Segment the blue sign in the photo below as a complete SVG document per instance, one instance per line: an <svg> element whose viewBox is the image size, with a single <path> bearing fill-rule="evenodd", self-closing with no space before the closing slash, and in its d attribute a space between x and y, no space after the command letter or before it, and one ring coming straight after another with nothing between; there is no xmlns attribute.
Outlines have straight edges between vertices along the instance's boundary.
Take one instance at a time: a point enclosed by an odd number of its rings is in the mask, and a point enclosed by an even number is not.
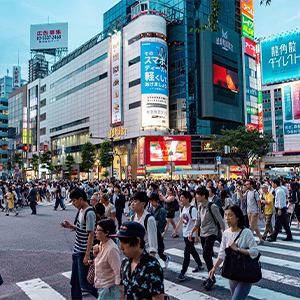
<svg viewBox="0 0 300 300"><path fill-rule="evenodd" d="M258 95L257 89L256 91L255 89L248 87L246 87L246 93L253 96L257 97Z"/></svg>
<svg viewBox="0 0 300 300"><path fill-rule="evenodd" d="M279 35L275 37L265 39L261 41L261 53L262 75L262 84L268 84L282 81L296 78L300 77L300 30L292 32L285 34Z"/></svg>
<svg viewBox="0 0 300 300"><path fill-rule="evenodd" d="M142 94L162 94L168 97L168 88L167 57L167 45L163 43L159 42L142 42L141 45L141 90Z"/></svg>
<svg viewBox="0 0 300 300"><path fill-rule="evenodd" d="M217 156L216 159L217 162L221 162L222 158L219 156Z"/></svg>
<svg viewBox="0 0 300 300"><path fill-rule="evenodd" d="M300 134L300 123L286 122L284 124L284 135Z"/></svg>

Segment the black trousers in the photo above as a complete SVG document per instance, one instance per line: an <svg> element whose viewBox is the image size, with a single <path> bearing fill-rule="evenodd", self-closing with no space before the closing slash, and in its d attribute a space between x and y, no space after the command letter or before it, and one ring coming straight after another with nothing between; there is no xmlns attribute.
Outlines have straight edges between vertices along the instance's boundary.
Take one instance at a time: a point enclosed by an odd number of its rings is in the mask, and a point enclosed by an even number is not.
<svg viewBox="0 0 300 300"><path fill-rule="evenodd" d="M122 211L116 211L116 217L118 224L118 228L119 230L122 223Z"/></svg>
<svg viewBox="0 0 300 300"><path fill-rule="evenodd" d="M192 238L192 242L189 241L187 237L184 237L185 245L184 255L184 259L182 268L181 273L184 275L186 272L188 268L190 261L190 255L192 255L194 259L198 266L202 266L202 263L200 259L199 255L194 246L194 244L195 238Z"/></svg>
<svg viewBox="0 0 300 300"><path fill-rule="evenodd" d="M279 217L278 212L278 208L274 208L276 209L275 222L275 226L274 231L271 237L276 239L278 234L279 234L279 231L282 227L283 226L287 235L287 238L292 238L292 236L290 228L286 217L287 209L286 207L285 207L281 209L281 214Z"/></svg>
<svg viewBox="0 0 300 300"><path fill-rule="evenodd" d="M35 202L30 202L30 207L32 211L33 214L36 214L36 202L34 201Z"/></svg>
<svg viewBox="0 0 300 300"><path fill-rule="evenodd" d="M200 237L201 239L201 243L203 250L203 258L206 264L208 271L210 271L213 267L212 252L213 254L213 247L217 236L215 235L210 235L212 236L204 237Z"/></svg>

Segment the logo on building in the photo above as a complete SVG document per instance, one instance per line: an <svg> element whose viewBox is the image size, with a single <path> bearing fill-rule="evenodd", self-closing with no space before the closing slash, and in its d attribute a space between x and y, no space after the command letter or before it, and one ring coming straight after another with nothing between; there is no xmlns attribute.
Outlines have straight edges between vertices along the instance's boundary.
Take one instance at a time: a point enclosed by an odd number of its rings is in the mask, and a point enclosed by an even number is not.
<svg viewBox="0 0 300 300"><path fill-rule="evenodd" d="M222 46L222 50L223 49L227 51L229 50L233 52L233 46L228 40L228 31L224 31L222 28L222 37L216 37L216 44Z"/></svg>

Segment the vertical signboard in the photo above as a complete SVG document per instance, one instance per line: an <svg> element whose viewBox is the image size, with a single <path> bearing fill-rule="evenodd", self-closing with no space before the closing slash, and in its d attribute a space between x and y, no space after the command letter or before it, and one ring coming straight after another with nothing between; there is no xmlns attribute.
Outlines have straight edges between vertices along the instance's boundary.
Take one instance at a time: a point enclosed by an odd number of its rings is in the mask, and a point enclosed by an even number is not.
<svg viewBox="0 0 300 300"><path fill-rule="evenodd" d="M141 43L141 83L142 105L142 127L161 127L165 128L169 127L168 104L168 72L167 67L168 63L167 52L167 46L165 42L158 42L150 41Z"/></svg>
<svg viewBox="0 0 300 300"><path fill-rule="evenodd" d="M254 41L254 24L252 19L247 16L243 14L242 15L242 30L243 36L244 36Z"/></svg>
<svg viewBox="0 0 300 300"><path fill-rule="evenodd" d="M27 107L24 107L23 110L23 144L27 144L28 140L27 135L27 127L28 129L27 124Z"/></svg>
<svg viewBox="0 0 300 300"><path fill-rule="evenodd" d="M262 132L263 132L263 117L262 100L262 91L258 91L258 107L259 123L259 131Z"/></svg>
<svg viewBox="0 0 300 300"><path fill-rule="evenodd" d="M21 67L19 66L13 66L13 88L17 88L21 87Z"/></svg>
<svg viewBox="0 0 300 300"><path fill-rule="evenodd" d="M245 52L251 56L255 58L256 56L256 46L255 42L246 37L245 40Z"/></svg>
<svg viewBox="0 0 300 300"><path fill-rule="evenodd" d="M253 0L241 0L241 10L242 14L246 15L247 16L253 20L254 19L253 8Z"/></svg>
<svg viewBox="0 0 300 300"><path fill-rule="evenodd" d="M145 163L145 139L146 138L142 137L138 139L138 164L139 166L143 166Z"/></svg>
<svg viewBox="0 0 300 300"><path fill-rule="evenodd" d="M121 31L116 32L111 38L111 125L122 123L122 86L121 82L122 78L122 60L121 56L122 54L122 50L121 46L122 40Z"/></svg>

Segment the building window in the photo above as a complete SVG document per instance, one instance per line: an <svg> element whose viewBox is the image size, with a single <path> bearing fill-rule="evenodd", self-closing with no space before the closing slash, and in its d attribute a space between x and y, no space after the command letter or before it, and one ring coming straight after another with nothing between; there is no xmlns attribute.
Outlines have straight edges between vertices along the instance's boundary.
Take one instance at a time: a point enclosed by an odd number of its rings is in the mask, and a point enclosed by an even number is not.
<svg viewBox="0 0 300 300"><path fill-rule="evenodd" d="M46 120L46 113L44 113L40 115L40 121L42 121Z"/></svg>
<svg viewBox="0 0 300 300"><path fill-rule="evenodd" d="M141 33L134 37L128 40L128 45L130 45L139 40L145 38L153 37L162 39L166 41L166 36L160 33L152 32L144 32L146 33Z"/></svg>
<svg viewBox="0 0 300 300"><path fill-rule="evenodd" d="M46 99L44 99L40 101L40 106L41 108L45 106L46 106Z"/></svg>
<svg viewBox="0 0 300 300"><path fill-rule="evenodd" d="M51 133L65 129L71 127L75 126L89 122L89 117L86 118L72 122L66 124L53 128L50 129L50 133Z"/></svg>
<svg viewBox="0 0 300 300"><path fill-rule="evenodd" d="M129 83L129 88L133 87L134 86L139 85L141 83L141 79L140 78L135 80L134 80L130 82Z"/></svg>
<svg viewBox="0 0 300 300"><path fill-rule="evenodd" d="M132 109L136 108L141 106L141 101L135 101L137 102L130 103L129 106L129 110Z"/></svg>
<svg viewBox="0 0 300 300"><path fill-rule="evenodd" d="M42 128L40 130L40 136L43 135L47 134L46 133L46 127Z"/></svg>
<svg viewBox="0 0 300 300"><path fill-rule="evenodd" d="M129 61L128 64L129 67L139 62L140 62L140 56L137 57Z"/></svg>
<svg viewBox="0 0 300 300"><path fill-rule="evenodd" d="M46 84L44 85L40 88L40 93L44 93L46 90Z"/></svg>

